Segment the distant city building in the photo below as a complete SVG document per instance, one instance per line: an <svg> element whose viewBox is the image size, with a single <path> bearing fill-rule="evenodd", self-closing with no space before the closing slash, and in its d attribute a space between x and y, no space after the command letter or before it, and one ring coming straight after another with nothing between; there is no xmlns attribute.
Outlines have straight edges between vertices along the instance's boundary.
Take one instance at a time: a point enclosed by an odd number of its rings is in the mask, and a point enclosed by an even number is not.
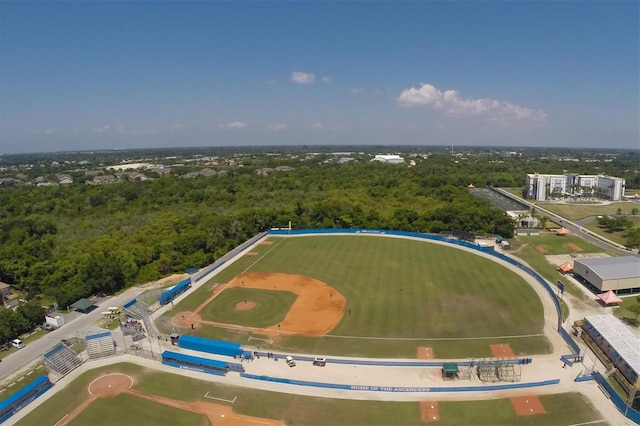
<svg viewBox="0 0 640 426"><path fill-rule="evenodd" d="M615 201L619 201L623 199L625 191L625 179L603 175L590 175L568 174L559 175L549 174L526 174L526 197L532 199L540 201L548 200L550 198L583 197L603 198Z"/></svg>
<svg viewBox="0 0 640 426"><path fill-rule="evenodd" d="M403 158L398 155L377 155L370 161L377 161L387 163L396 164L403 163L405 162L404 158Z"/></svg>

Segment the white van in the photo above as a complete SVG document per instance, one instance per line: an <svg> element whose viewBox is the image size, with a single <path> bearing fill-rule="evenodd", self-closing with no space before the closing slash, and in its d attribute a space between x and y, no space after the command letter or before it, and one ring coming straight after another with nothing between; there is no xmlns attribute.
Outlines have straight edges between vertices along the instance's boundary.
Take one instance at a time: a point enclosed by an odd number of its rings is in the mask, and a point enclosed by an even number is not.
<svg viewBox="0 0 640 426"><path fill-rule="evenodd" d="M11 345L16 348L19 349L24 348L25 346L23 342L19 339L14 339L11 341Z"/></svg>

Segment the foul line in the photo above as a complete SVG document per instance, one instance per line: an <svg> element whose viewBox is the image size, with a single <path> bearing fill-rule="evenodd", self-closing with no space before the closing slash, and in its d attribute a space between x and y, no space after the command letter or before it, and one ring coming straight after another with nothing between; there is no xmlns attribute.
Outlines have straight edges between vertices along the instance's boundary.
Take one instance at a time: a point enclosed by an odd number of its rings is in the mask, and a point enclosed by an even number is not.
<svg viewBox="0 0 640 426"><path fill-rule="evenodd" d="M581 423L569 425L567 426L581 426L585 425L601 423L603 423L607 422L603 419L599 419L601 420L596 420L594 421Z"/></svg>
<svg viewBox="0 0 640 426"><path fill-rule="evenodd" d="M206 398L217 400L225 402L234 403L237 398L237 396L234 397L233 400L230 400L221 398L213 397L209 396L209 392L208 390L204 396Z"/></svg>
<svg viewBox="0 0 640 426"><path fill-rule="evenodd" d="M248 341L254 340L258 340L268 342L269 344L273 344L273 340L261 338L258 338L251 336L248 339Z"/></svg>
<svg viewBox="0 0 640 426"><path fill-rule="evenodd" d="M286 238L282 238L280 241L275 244L265 253L250 265L242 271L242 274L246 272L265 257L273 250L279 246ZM260 242L255 243L259 245ZM263 240L266 241L267 239Z"/></svg>

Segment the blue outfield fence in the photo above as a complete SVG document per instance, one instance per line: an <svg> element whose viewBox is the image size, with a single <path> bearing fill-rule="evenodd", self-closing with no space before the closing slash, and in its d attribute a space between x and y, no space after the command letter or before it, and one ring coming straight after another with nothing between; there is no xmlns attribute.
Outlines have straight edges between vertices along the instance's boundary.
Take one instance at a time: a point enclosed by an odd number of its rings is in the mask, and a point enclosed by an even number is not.
<svg viewBox="0 0 640 426"><path fill-rule="evenodd" d="M599 372L595 372L595 378L596 382L603 388L604 388L609 395L611 400L619 411L626 417L638 424L640 424L640 412L630 407L628 407L627 403L615 390Z"/></svg>
<svg viewBox="0 0 640 426"><path fill-rule="evenodd" d="M501 253L487 248L483 248L468 242L438 235L432 234L425 234L403 231L361 229L352 229L338 228L336 229L318 229L296 230L271 230L267 232L271 235L296 235L300 236L307 235L340 234L381 235L395 237L406 237L431 241L441 242L455 246L460 246L490 255L518 268L534 278L547 292L553 301L556 310L557 318L557 330L563 339L576 354L580 352L577 344L571 337L562 327L562 309L553 289L543 277L527 266Z"/></svg>
<svg viewBox="0 0 640 426"><path fill-rule="evenodd" d="M347 390L378 392L396 392L400 393L425 392L481 392L528 388L553 385L558 384L560 380L556 379L538 382L497 385L476 386L450 387L418 387L396 386L355 385L343 384L338 384L290 379L261 375L257 375L242 373L240 377L256 380L294 385Z"/></svg>

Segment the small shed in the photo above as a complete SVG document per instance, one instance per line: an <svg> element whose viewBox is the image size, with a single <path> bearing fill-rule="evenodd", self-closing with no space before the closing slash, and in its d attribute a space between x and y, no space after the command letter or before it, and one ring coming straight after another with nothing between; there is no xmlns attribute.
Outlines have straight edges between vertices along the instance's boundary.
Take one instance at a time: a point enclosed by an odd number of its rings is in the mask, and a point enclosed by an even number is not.
<svg viewBox="0 0 640 426"><path fill-rule="evenodd" d="M71 305L72 308L83 313L87 313L94 309L94 302L91 300L84 298L82 298L77 301Z"/></svg>
<svg viewBox="0 0 640 426"><path fill-rule="evenodd" d="M170 336L170 340L172 345L177 346L178 346L178 341L180 337L180 335L176 333L172 333Z"/></svg>
<svg viewBox="0 0 640 426"><path fill-rule="evenodd" d="M443 363L442 371L442 375L443 379L450 379L452 380L457 378L459 370L458 363Z"/></svg>

